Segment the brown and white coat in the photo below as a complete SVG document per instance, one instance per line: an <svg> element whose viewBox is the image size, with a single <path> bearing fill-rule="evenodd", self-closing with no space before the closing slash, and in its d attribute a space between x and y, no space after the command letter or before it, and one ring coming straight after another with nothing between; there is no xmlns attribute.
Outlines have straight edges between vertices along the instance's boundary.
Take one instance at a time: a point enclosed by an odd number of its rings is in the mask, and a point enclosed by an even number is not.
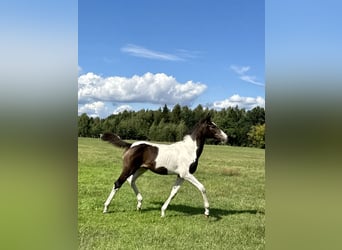
<svg viewBox="0 0 342 250"><path fill-rule="evenodd" d="M137 210L141 209L142 201L142 196L135 183L136 179L143 174L146 170L150 170L155 173L163 175L172 174L177 175L176 181L172 188L170 195L161 208L161 216L164 217L167 207L178 191L185 179L198 188L201 193L203 198L205 211L204 213L207 217L209 214L209 203L206 194L205 187L197 180L193 174L197 168L198 162L202 152L206 138L213 138L224 142L228 139L227 135L212 122L210 116L207 117L198 122L190 135L186 135L183 140L169 145L159 144L143 141L139 141L131 144L121 140L117 135L110 133L104 133L101 139L111 143L116 146L121 147L126 149L123 158L123 168L119 178L115 181L114 186L104 205L104 213L108 212L108 207L115 194L126 180L135 192L137 199Z"/></svg>

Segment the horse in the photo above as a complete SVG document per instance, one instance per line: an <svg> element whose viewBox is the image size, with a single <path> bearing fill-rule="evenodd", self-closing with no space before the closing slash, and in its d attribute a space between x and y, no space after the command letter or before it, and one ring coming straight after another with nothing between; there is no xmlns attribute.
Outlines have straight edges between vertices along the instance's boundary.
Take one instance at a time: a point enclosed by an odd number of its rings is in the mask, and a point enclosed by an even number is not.
<svg viewBox="0 0 342 250"><path fill-rule="evenodd" d="M228 137L211 119L210 114L199 121L194 127L191 133L185 136L182 141L179 141L172 144L160 144L143 141L138 141L131 144L120 139L119 136L109 132L105 132L102 136L101 139L121 148L125 149L123 157L123 166L122 171L119 177L115 182L113 187L107 199L104 204L103 214L108 212L108 207L116 193L127 179L136 196L137 200L137 210L141 209L143 198L135 183L138 177L148 170L161 175L177 175L176 181L172 188L169 196L161 208L161 217L165 217L165 212L169 204L176 194L184 181L187 180L197 188L202 194L204 205L204 212L205 216L209 217L209 204L204 185L195 178L194 174L197 168L198 164L205 142L206 138L212 138L222 142L227 142Z"/></svg>

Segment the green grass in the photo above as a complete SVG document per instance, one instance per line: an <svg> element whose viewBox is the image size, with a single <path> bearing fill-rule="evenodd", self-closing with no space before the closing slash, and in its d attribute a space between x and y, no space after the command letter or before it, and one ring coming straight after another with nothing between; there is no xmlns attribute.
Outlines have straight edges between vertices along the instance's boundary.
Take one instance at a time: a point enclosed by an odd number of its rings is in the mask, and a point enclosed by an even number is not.
<svg viewBox="0 0 342 250"><path fill-rule="evenodd" d="M78 143L78 214L79 248L84 249L254 249L265 249L265 168L264 149L208 145L204 148L195 176L206 188L210 206L210 218L205 218L202 197L198 190L188 182L184 182L176 197L172 200L167 210L165 219L160 217L160 208L169 195L172 186L176 178L174 175L166 176L157 175L148 171L137 180L137 185L141 192L144 199L141 212L136 211L136 198L132 189L126 182L116 195L109 208L109 213L102 215L103 205L114 183L121 171L122 157L123 150L97 139L79 138Z"/></svg>

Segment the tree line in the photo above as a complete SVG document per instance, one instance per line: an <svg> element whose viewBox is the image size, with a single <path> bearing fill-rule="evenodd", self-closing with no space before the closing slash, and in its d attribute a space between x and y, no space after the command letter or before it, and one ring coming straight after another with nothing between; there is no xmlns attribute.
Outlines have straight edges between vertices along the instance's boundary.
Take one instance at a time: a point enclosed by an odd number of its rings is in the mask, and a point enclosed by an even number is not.
<svg viewBox="0 0 342 250"><path fill-rule="evenodd" d="M228 135L228 144L234 146L245 146L265 148L265 109L260 107L256 107L250 110L241 109L237 107L229 107L221 110L205 109L200 104L194 109L176 104L171 111L166 105L156 110L124 111L118 114L113 114L103 119L90 117L84 113L78 117L78 137L99 137L104 131L109 131L119 135L122 139L143 140L173 142L178 141L183 139L184 135L188 134L195 124L209 112L212 116L212 120ZM209 139L207 143L216 143Z"/></svg>

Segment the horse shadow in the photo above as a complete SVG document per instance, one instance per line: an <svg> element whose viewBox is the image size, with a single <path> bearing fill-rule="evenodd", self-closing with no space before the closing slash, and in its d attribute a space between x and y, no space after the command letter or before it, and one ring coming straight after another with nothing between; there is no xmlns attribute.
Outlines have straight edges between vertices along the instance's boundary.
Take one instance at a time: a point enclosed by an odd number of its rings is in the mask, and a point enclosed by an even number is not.
<svg viewBox="0 0 342 250"><path fill-rule="evenodd" d="M241 214L251 214L255 215L260 214L266 214L264 213L266 212L255 209L237 210L232 210L216 208L210 208L210 214L209 218L211 218L211 221L217 221L221 220L224 216L227 216ZM168 210L170 211L174 211L185 214L189 216L200 215L198 214L203 214L205 208L201 207L195 207L186 205L178 204L170 204L167 209L166 214ZM152 202L152 204L157 205L159 205L159 207L154 206L152 207L143 208L142 210L147 212L150 211L160 210L163 203L159 202Z"/></svg>

